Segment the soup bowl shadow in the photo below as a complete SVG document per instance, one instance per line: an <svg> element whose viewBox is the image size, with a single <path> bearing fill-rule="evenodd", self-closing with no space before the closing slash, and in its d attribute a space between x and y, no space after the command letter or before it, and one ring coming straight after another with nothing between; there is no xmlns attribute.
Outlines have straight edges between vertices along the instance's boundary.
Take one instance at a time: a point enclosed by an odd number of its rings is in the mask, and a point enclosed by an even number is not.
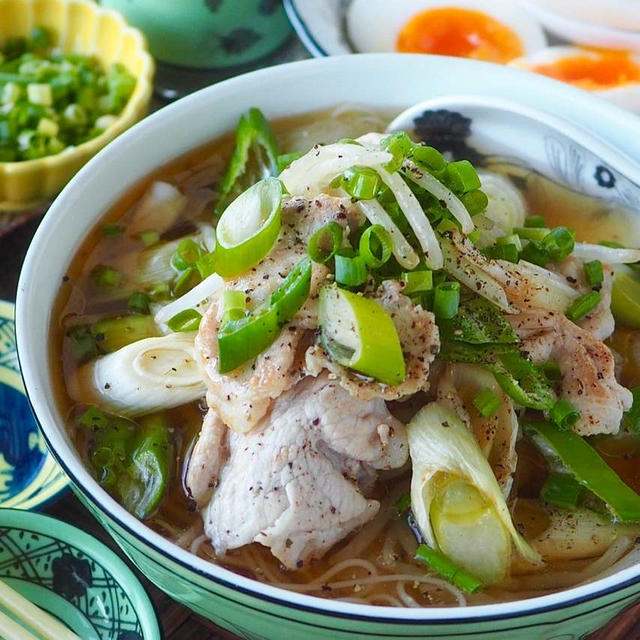
<svg viewBox="0 0 640 640"><path fill-rule="evenodd" d="M49 342L55 298L72 256L104 213L132 186L171 160L233 129L240 114L255 105L272 118L317 111L342 103L358 103L381 109L401 108L426 99L449 94L481 94L516 101L525 106L542 109L596 135L637 161L640 119L583 92L522 71L470 61L442 57L378 54L328 58L294 63L247 74L203 90L169 106L133 127L90 161L62 192L43 220L28 253L20 280L17 304L18 351L27 392L49 448L70 477L74 491L137 566L150 579L172 597L235 634L249 640L280 640L285 637L318 640L360 638L508 638L512 640L578 640L601 626L640 595L640 567L635 566L598 581L534 599L464 608L397 609L321 599L285 591L249 579L192 555L157 534L127 512L101 488L85 468L68 435L55 398ZM540 172L555 177L557 170L541 158ZM640 187L635 186L630 203L640 210ZM517 130L511 160L517 159Z"/></svg>

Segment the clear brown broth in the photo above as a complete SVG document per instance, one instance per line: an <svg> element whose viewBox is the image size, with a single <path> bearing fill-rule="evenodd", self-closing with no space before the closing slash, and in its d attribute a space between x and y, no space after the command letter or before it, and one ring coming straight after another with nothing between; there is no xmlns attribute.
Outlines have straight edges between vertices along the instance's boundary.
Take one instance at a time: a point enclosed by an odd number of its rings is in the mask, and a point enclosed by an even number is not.
<svg viewBox="0 0 640 640"><path fill-rule="evenodd" d="M74 405L64 383L70 379L77 367L65 339L66 328L80 318L113 315L126 312L126 302L95 303L86 276L97 260L115 266L123 254L142 247L125 238L105 239L101 231L103 224L125 220L152 180L164 179L180 186L210 163L212 157L228 159L233 143L233 136L227 135L165 166L130 189L107 213L86 239L72 260L60 289L53 315L54 321L51 328L50 359L56 397L62 414L70 416ZM630 215L608 208L606 203L589 199L552 185L538 175L530 174L525 177L524 194L532 212L543 214L551 225L564 224L577 230L578 239L589 241L605 239L629 242ZM204 408L194 403L167 412L174 435L177 454L169 488L157 513L147 524L169 537L198 525L200 516L184 487L184 468L201 426ZM247 576L264 581L265 571L283 582L309 583L330 568L332 555L349 541L343 541L323 560L316 561L295 572L285 572L267 549L256 544L232 552L225 558L216 559L219 563ZM522 498L537 498L546 474L545 464L540 455L527 441L518 443L519 462L514 486L516 495ZM308 145L317 142L330 142L332 138L317 140L323 128L317 124L334 117L326 112L278 120L272 124L284 150L305 145L304 138L294 141L291 132L309 130ZM640 450L638 453L606 454L606 458L627 483L640 491ZM456 602L446 590L425 593L411 584L406 591L421 605L452 605ZM382 501L408 486L409 472L391 479L380 478L373 497ZM619 328L611 340L613 347L623 353L630 353L630 343L639 339L638 332ZM470 599L472 603L519 598L525 594L494 588ZM631 386L640 384L640 363L627 357L622 382ZM76 429L69 420L69 428L81 455L86 458L87 442L86 433ZM373 540L366 552L366 557L379 561L385 536L384 532ZM531 534L544 527L544 518L538 513L537 519L522 517L520 526ZM353 587L331 592L324 590L313 593L322 597L353 597ZM366 131L349 131L348 111L343 135L355 136ZM399 562L409 563L413 560L401 551L396 553ZM383 121L393 114L374 112L374 116ZM550 564L544 571L552 571L566 567ZM489 167L508 174L510 167ZM210 558L213 552L205 546L204 553ZM634 224L635 233L640 236L639 226Z"/></svg>

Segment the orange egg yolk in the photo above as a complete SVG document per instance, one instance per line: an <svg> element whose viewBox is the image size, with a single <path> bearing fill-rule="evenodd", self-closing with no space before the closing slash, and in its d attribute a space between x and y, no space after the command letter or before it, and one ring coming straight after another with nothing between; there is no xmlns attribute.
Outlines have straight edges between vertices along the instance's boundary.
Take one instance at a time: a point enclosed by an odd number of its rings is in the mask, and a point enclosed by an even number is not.
<svg viewBox="0 0 640 640"><path fill-rule="evenodd" d="M631 83L640 82L640 66L631 59L629 53L616 51L591 51L587 54L564 58L548 64L541 64L533 67L532 71L563 81L567 82L584 89L598 89L615 87Z"/></svg>
<svg viewBox="0 0 640 640"><path fill-rule="evenodd" d="M416 14L404 25L397 39L396 48L398 52L426 53L471 58L500 63L505 63L524 54L524 50L519 37L508 27L483 12L460 8L444 7L429 10Z"/></svg>

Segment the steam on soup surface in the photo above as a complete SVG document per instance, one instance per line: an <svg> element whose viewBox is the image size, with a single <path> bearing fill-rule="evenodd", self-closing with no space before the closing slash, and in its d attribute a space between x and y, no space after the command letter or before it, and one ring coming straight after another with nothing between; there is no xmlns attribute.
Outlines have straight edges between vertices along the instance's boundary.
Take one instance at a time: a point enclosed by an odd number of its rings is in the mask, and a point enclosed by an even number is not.
<svg viewBox="0 0 640 640"><path fill-rule="evenodd" d="M55 377L65 381L58 394L78 449L100 484L137 517L184 548L256 580L323 597L390 606L464 605L523 598L580 583L635 560L640 518L640 481L636 474L640 444L639 361L637 252L619 246L639 246L638 217L563 189L540 176L496 163L474 167L463 158L451 159L403 134L380 136L391 114L342 106L330 111L268 123L257 109L242 117L237 132L166 167L127 194L90 236L73 261L60 293L53 334Z"/></svg>

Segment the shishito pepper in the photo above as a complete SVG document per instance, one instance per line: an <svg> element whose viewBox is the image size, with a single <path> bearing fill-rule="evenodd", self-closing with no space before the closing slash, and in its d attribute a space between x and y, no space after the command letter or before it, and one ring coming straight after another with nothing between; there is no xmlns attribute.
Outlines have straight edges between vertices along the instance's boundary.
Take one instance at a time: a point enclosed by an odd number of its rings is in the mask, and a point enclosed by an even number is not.
<svg viewBox="0 0 640 640"><path fill-rule="evenodd" d="M575 478L581 485L603 500L616 519L622 522L640 522L640 495L636 494L606 463L595 450L582 437L571 431L561 429L550 422L526 422L522 425L525 432L544 451L552 451L562 464Z"/></svg>
<svg viewBox="0 0 640 640"><path fill-rule="evenodd" d="M226 373L235 369L245 362L254 358L268 347L277 337L282 327L291 320L304 303L309 295L312 269L310 258L305 258L297 264L270 298L267 304L259 307L240 319L227 321L221 327L218 333L218 368L220 373Z"/></svg>

